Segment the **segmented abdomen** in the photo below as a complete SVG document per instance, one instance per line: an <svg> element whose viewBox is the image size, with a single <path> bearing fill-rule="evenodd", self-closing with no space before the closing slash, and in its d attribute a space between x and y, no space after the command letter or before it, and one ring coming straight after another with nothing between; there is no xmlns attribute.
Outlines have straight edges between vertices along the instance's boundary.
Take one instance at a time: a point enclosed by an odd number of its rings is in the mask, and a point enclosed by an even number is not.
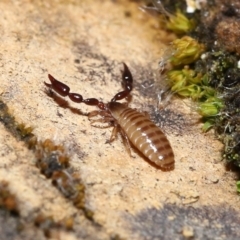
<svg viewBox="0 0 240 240"><path fill-rule="evenodd" d="M150 160L162 168L168 170L174 168L174 155L172 149L168 140L164 133L152 122L148 118L142 114L133 109L126 107L120 107L118 115L118 119L116 119L121 127L124 131L134 146Z"/></svg>

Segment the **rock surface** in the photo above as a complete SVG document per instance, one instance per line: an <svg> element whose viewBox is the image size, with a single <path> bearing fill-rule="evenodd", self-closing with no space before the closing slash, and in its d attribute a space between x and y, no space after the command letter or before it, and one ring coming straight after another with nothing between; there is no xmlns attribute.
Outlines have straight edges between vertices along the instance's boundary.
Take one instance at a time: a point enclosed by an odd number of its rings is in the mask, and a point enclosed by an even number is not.
<svg viewBox="0 0 240 240"><path fill-rule="evenodd" d="M31 239L36 227L28 222L39 214L50 216L57 222L72 216L74 222L72 232L65 229L53 230L51 236L55 239L181 239L189 237L201 238L215 224L216 231L212 230L210 235L225 239L227 233L228 239L235 239L240 236L235 222L240 220L239 214L234 210L239 208L239 198L236 193L233 173L226 171L220 153L222 146L214 137L212 131L204 135L201 131L201 125L191 103L175 98L162 110L157 109L156 90L152 85L154 78L152 73L165 49L174 36L157 28L157 21L139 10L137 3L125 1L102 1L98 0L68 1L56 1L1 1L0 6L3 10L0 22L1 44L0 63L1 79L0 92L2 100L7 104L10 112L18 122L34 128L33 132L39 140L51 139L57 143L64 145L71 157L70 165L81 177L86 189L86 207L94 212L93 221L88 220L82 213L52 185L50 180L44 177L35 165L36 160L33 154L21 141L17 141L1 123L0 128L0 181L4 180L9 183L9 188L18 200L21 221L28 226L19 231L10 216L6 222L0 214L0 225L5 227L0 229L0 235L7 239L10 230L12 239ZM130 106L142 110L148 110L151 117L158 125L162 126L170 141L175 155L175 170L168 172L164 172L150 165L133 149L131 158L120 136L112 144L105 143L111 137L111 128L99 128L91 126L85 114L96 109L87 105L54 101L47 93L43 82L47 81L48 72L71 87L73 92L81 93L85 98L96 97L106 102L121 90L121 71L123 61L127 63L134 77L134 86ZM45 239L47 234L39 228L35 239ZM223 215L228 219L224 223Z"/></svg>

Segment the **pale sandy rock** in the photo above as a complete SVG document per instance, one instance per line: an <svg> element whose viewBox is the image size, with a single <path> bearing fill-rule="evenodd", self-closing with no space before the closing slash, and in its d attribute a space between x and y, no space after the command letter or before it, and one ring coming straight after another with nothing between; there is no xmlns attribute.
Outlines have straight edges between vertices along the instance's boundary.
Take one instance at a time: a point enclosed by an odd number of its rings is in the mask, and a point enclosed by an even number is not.
<svg viewBox="0 0 240 240"><path fill-rule="evenodd" d="M43 177L35 166L34 155L21 142L17 142L4 127L0 124L0 142L1 160L0 177L10 182L10 188L19 200L22 215L27 218L36 211L52 216L57 221L69 216L74 216L74 231L70 233L62 232L62 239L106 239L118 235L126 239L150 239L139 235L140 229L134 228L131 216L135 216L136 224L140 224L140 215L148 209L158 209L157 213L164 211L166 204L177 204L176 207L182 208L182 204L187 203L193 207L214 206L225 203L234 208L239 206L238 197L234 191L233 173L226 172L220 153L222 146L215 138L212 132L203 135L197 116L190 103L174 98L169 106L159 112L156 108L154 87L146 90L142 85L148 80L153 80L152 72L163 52L166 43L171 41L172 36L157 28L157 22L139 10L137 4L123 1L89 1L16 1L12 2L4 1L0 2L0 8L4 9L0 23L0 32L1 58L0 63L1 79L0 92L4 101L18 121L34 127L33 133L40 139L50 138L58 144L64 144L71 157L71 164L75 171L79 173L86 188L86 206L94 212L94 224L87 220L72 204L69 200L64 198L57 189L53 187L50 181ZM91 126L85 114L96 108L69 102L68 107L63 101L61 106L46 94L43 82L48 81L47 74L51 74L71 87L72 91L80 93L85 97L97 97L108 102L117 92L121 91L121 78L122 60L128 64L134 77L131 107L142 109L147 109L157 124L163 126L171 143L175 156L175 170L168 172L164 172L150 165L133 149L133 158L129 156L120 136L112 144L105 144L111 134L111 128L102 129ZM189 236L189 230L184 229L183 235ZM131 13L131 17L125 17L126 10ZM181 235L182 225L175 233Z"/></svg>

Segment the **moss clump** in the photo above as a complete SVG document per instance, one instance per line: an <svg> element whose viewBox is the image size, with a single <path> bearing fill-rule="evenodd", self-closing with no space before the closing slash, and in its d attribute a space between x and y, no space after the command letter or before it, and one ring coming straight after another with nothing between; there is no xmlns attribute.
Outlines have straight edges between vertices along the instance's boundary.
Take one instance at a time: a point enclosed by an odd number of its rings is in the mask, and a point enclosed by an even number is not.
<svg viewBox="0 0 240 240"><path fill-rule="evenodd" d="M196 24L194 20L192 19L188 19L178 8L176 12L174 15L170 15L166 27L170 30L177 34L182 35L192 31L195 28Z"/></svg>
<svg viewBox="0 0 240 240"><path fill-rule="evenodd" d="M171 87L171 91L175 92L182 97L188 97L195 101L197 105L197 110L202 117L204 121L203 130L206 131L214 125L215 119L220 113L224 106L222 99L218 96L216 90L210 87L208 81L207 82L206 77L199 73L197 74L186 65L182 70L172 70L167 73L168 78L167 79Z"/></svg>
<svg viewBox="0 0 240 240"><path fill-rule="evenodd" d="M169 60L172 65L172 69L166 73L168 85L170 86L172 92L176 93L182 97L188 97L197 102L197 110L203 118L204 121L203 130L206 131L213 126L215 122L215 118L219 115L221 111L224 106L222 99L215 89L211 85L211 79L207 72L201 68L196 68L196 60L201 61L200 57L204 50L205 46L199 43L194 39L190 37L186 36L182 38L174 40L172 45L173 53Z"/></svg>
<svg viewBox="0 0 240 240"><path fill-rule="evenodd" d="M190 97L194 99L197 99L201 97L200 93L202 89L197 89L200 87L196 84L198 84L201 82L202 78L201 74L197 74L194 70L190 69L189 66L185 66L181 69L177 70L171 70L167 72L167 78L171 87L171 91L176 92L180 95L184 97Z"/></svg>
<svg viewBox="0 0 240 240"><path fill-rule="evenodd" d="M177 39L172 42L172 50L173 54L171 58L170 59L171 64L174 66L179 66L186 65L192 63L198 59L204 51L205 49L204 44L199 43L199 42L192 38L188 36L185 36L180 39Z"/></svg>
<svg viewBox="0 0 240 240"><path fill-rule="evenodd" d="M174 16L170 14L164 9L163 4L168 4L168 1L161 2L155 1L156 8L168 18L167 28L178 34L188 34L192 37L186 35L180 39L176 39L172 44L172 55L168 60L173 68L166 73L166 78L171 91L183 97L188 97L197 102L197 109L203 118L204 123L203 128L204 131L214 128L218 137L224 144L223 158L228 162L240 167L240 93L239 89L240 85L239 57L235 54L239 52L234 46L230 49L231 53L225 50L231 41L231 37L225 34L228 25L222 26L221 22L226 22L230 21L235 22L238 15L238 9L240 5L236 5L236 9L229 9L229 5L224 3L217 6L220 11L216 11L211 2L207 3L203 5L201 11L192 15L198 24L193 24L194 20L186 18L176 7ZM233 26L227 32L234 32L233 38L236 39L239 34ZM204 45L192 38L193 36L204 41ZM209 13L207 17L205 14L205 9ZM230 39L223 41L221 39ZM215 39L217 35L219 39ZM195 26L198 26L195 30Z"/></svg>
<svg viewBox="0 0 240 240"><path fill-rule="evenodd" d="M148 4L151 6L157 11L163 14L167 18L167 22L165 26L167 29L172 31L178 35L183 35L192 31L195 29L196 23L194 19L186 16L187 15L184 9L186 9L186 5L184 1L175 1L175 3L173 3L173 1L166 0L162 1L157 0L153 0ZM174 15L170 12L174 12L175 11Z"/></svg>
<svg viewBox="0 0 240 240"><path fill-rule="evenodd" d="M223 152L223 158L229 163L233 163L240 168L240 147L239 143L240 137L240 129L239 125L240 115L240 95L239 91L240 83L240 70L237 65L238 63L238 58L233 54L222 51L218 51L216 52L208 52L204 58L196 63L196 68L205 70L207 72L206 75L208 79L209 84L216 92L221 98L222 105L221 108L221 112L214 120L210 118L207 122L214 128L219 139L223 142L225 146Z"/></svg>

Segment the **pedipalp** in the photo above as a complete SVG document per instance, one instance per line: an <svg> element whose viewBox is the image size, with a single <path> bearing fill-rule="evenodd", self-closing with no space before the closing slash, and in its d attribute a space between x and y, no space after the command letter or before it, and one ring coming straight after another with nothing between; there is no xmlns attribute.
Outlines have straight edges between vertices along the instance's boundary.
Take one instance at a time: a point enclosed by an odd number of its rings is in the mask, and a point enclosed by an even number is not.
<svg viewBox="0 0 240 240"><path fill-rule="evenodd" d="M86 105L95 106L102 110L106 110L107 105L95 98L91 98L83 99L82 95L81 95L77 93L71 93L70 90L69 86L59 81L52 76L52 75L48 74L48 77L51 83L51 84L44 82L45 85L50 88L56 92L60 95L64 97L69 96L70 100L76 103L85 103ZM132 75L128 67L124 62L123 64L124 68L122 72L122 79L125 89L125 90L118 93L112 98L111 102L114 102L118 100L122 100L122 99L127 97L131 91L132 89L132 84L133 80Z"/></svg>
<svg viewBox="0 0 240 240"><path fill-rule="evenodd" d="M125 90L118 93L112 98L111 102L114 102L118 100L122 100L122 99L127 97L132 90L132 84L133 80L132 75L129 69L125 63L123 63L124 67L124 70L122 72L122 78L125 89Z"/></svg>

